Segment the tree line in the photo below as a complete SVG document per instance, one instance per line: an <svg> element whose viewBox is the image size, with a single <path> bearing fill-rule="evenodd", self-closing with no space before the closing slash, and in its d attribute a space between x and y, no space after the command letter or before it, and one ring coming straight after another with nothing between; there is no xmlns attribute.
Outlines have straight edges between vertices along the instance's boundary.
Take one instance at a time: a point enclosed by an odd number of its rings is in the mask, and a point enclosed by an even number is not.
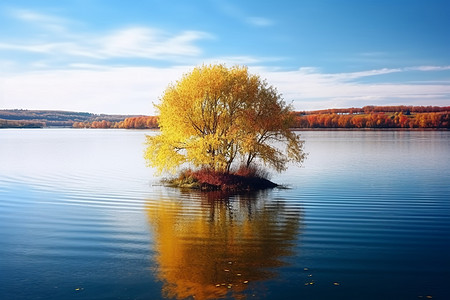
<svg viewBox="0 0 450 300"><path fill-rule="evenodd" d="M0 128L41 128L45 127L45 123L43 122L36 121L20 120L10 120L0 119Z"/></svg>
<svg viewBox="0 0 450 300"><path fill-rule="evenodd" d="M359 129L366 128L432 128L436 129L445 128L450 129L450 107L424 106L366 106L362 108L327 109L325 110L293 112L293 128L299 129L320 128L355 128ZM114 128L137 129L158 129L158 117L152 116L142 116L140 117L131 117L119 122L111 122L106 120L89 122L75 122L72 127L79 128Z"/></svg>
<svg viewBox="0 0 450 300"><path fill-rule="evenodd" d="M0 109L0 128L19 128L61 127L72 127L74 123L87 123L91 124L95 122L97 126L99 121L103 124L105 122L114 123L122 121L127 118L137 116L127 115L119 115L97 114L82 112L61 111L53 110L35 110L13 109Z"/></svg>
<svg viewBox="0 0 450 300"><path fill-rule="evenodd" d="M448 112L430 112L407 114L400 112L391 113L381 112L377 112L365 114L349 114L328 113L310 114L295 114L294 119L295 119L294 126L296 128L382 128L431 128L438 129L443 128L450 129L450 113Z"/></svg>
<svg viewBox="0 0 450 300"><path fill-rule="evenodd" d="M413 113L420 113L443 112L450 112L450 106L443 106L445 107L437 106L411 106L400 105L396 106L365 106L361 108L354 108L356 107L348 108L338 108L297 112L302 115L321 114L359 114L382 113L402 113L406 115L409 115Z"/></svg>
<svg viewBox="0 0 450 300"><path fill-rule="evenodd" d="M307 128L437 128L450 128L450 106L441 107L437 106L366 106L361 108L349 108L329 109L310 111L299 111L292 113L295 120L293 127L298 129ZM79 112L51 111L19 110L0 110L0 128L39 128L52 126L61 127L88 128L114 128L137 129L158 129L158 116L138 116L94 114Z"/></svg>
<svg viewBox="0 0 450 300"><path fill-rule="evenodd" d="M89 121L81 122L74 122L72 127L77 128L113 128L136 129L158 129L158 124L157 117L153 116L141 116L139 117L132 117L126 118L122 121L117 122L113 122L105 120L88 122Z"/></svg>

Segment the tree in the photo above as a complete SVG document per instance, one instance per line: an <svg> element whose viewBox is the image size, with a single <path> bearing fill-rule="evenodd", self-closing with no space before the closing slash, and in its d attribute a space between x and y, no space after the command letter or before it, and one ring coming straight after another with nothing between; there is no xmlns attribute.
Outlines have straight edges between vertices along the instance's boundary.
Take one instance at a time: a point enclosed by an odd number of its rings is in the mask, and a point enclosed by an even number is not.
<svg viewBox="0 0 450 300"><path fill-rule="evenodd" d="M199 168L205 167L218 172L230 172L232 165L239 163L249 168L257 159L278 171L285 170L288 162L302 162L305 155L302 150L303 144L298 135L292 132L290 128L294 121L294 115L291 106L285 104L277 90L258 76L250 74L247 68L236 66L229 69L223 65L204 65L187 74L166 89L159 103L156 107L159 111L159 124L161 133L156 136L148 136L145 156L149 166L155 167L160 171L175 171L181 164L188 163Z"/></svg>

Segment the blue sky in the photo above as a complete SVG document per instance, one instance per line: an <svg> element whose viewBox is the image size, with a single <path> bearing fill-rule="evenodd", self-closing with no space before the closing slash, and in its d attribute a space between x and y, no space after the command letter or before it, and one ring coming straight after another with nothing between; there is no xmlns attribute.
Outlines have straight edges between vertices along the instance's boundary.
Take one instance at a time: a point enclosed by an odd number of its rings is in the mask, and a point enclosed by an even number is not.
<svg viewBox="0 0 450 300"><path fill-rule="evenodd" d="M252 73L258 74L279 90L286 102L293 103L295 110L307 110L327 108L358 107L366 105L450 105L450 0L357 0L239 1L142 1L94 0L39 1L3 0L0 4L0 108L76 110L98 113L136 114L155 114L153 103L157 103L167 85L201 64L218 63L247 65Z"/></svg>

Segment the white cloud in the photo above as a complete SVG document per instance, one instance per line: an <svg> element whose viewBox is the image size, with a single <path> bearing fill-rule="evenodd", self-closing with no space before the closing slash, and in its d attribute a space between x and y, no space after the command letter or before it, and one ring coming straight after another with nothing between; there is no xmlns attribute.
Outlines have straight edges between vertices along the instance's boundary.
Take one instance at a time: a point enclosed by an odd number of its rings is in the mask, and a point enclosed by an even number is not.
<svg viewBox="0 0 450 300"><path fill-rule="evenodd" d="M154 108L152 103L156 103L169 83L176 81L185 73L191 70L192 66L164 68L138 67L109 67L92 64L71 64L70 69L60 70L49 70L17 73L9 72L0 74L0 107L4 109L11 108L34 109L47 109L81 111L97 113L134 114L155 114Z"/></svg>
<svg viewBox="0 0 450 300"><path fill-rule="evenodd" d="M225 64L226 66L243 65L249 66L250 65L259 65L270 62L281 61L285 59L281 57L261 57L253 56L244 55L240 56L225 56L219 57L202 59L204 64Z"/></svg>
<svg viewBox="0 0 450 300"><path fill-rule="evenodd" d="M66 32L66 26L70 23L74 23L67 19L57 16L50 15L41 13L34 11L23 9L11 9L9 12L12 17L19 20L29 23L33 26L40 27L52 32L57 33L62 33Z"/></svg>
<svg viewBox="0 0 450 300"><path fill-rule="evenodd" d="M396 68L383 68L381 69L369 70L357 72L344 73L330 74L329 76L337 80L353 80L365 77L375 76L379 75L383 75L387 74L394 73L402 72L402 69Z"/></svg>
<svg viewBox="0 0 450 300"><path fill-rule="evenodd" d="M0 43L0 49L11 50L39 53L50 54L50 53L63 52L60 50L68 51L63 49L71 49L72 44L68 43L39 43L27 45L13 44L4 43Z"/></svg>
<svg viewBox="0 0 450 300"><path fill-rule="evenodd" d="M78 65L79 69L30 72L0 77L0 108L47 109L83 111L98 113L137 114L154 114L154 109L152 103L157 101L169 83L176 80L191 68L185 67L163 68L126 67L117 68L86 66L90 69L84 69L85 65Z"/></svg>
<svg viewBox="0 0 450 300"><path fill-rule="evenodd" d="M199 47L195 45L196 41L210 37L212 36L204 32L190 31L186 31L173 35L161 32L151 28L141 27L136 27L119 30L106 35L83 37L76 39L77 40L60 38L58 42L51 41L42 41L38 43L25 43L21 44L0 42L0 49L21 51L46 54L83 57L98 59L117 58L143 58L159 60L175 60L182 57L194 57L200 55L202 51Z"/></svg>
<svg viewBox="0 0 450 300"><path fill-rule="evenodd" d="M254 26L262 27L266 27L271 26L275 23L271 20L266 18L258 17L247 17L246 20L246 22Z"/></svg>
<svg viewBox="0 0 450 300"><path fill-rule="evenodd" d="M221 12L244 23L254 26L261 27L266 27L274 25L274 21L265 17L255 16L251 16L242 10L242 8L229 2L223 1L215 1L218 8Z"/></svg>
<svg viewBox="0 0 450 300"><path fill-rule="evenodd" d="M135 114L155 114L152 103L156 103L169 83L175 82L184 74L192 70L193 66L184 66L165 68L135 67L108 67L91 64L72 64L69 70L52 70L14 74L10 73L0 76L0 107L7 108L73 110L100 113ZM357 79L372 75L388 74L390 69L370 70L361 72L332 74L321 73L317 68L304 68L294 71L283 71L260 67L249 67L251 72L259 75L277 88L287 102L294 101L294 105L297 110L307 110L340 107L359 107L367 105L450 105L450 80L439 83L360 83ZM431 70L448 68L443 67L423 68L419 66L413 68ZM408 72L406 69L398 72Z"/></svg>
<svg viewBox="0 0 450 300"><path fill-rule="evenodd" d="M367 83L359 82L358 79L369 76L374 76L398 72L407 72L409 68L401 69L385 69L348 73L331 74L321 73L316 68L302 68L296 71L274 71L264 68L250 68L263 77L267 79L269 83L277 88L287 102L294 101L294 106L299 110L305 110L337 107L374 105L399 104L409 104L422 103L419 105L450 105L450 81L438 83L430 83L422 82L421 84L407 83ZM445 67L436 67L430 68L414 67L415 70L427 71L438 70L449 70Z"/></svg>
<svg viewBox="0 0 450 300"><path fill-rule="evenodd" d="M212 36L204 32L192 31L185 31L175 35L169 35L161 31L155 29L143 27L135 27L119 30L100 39L95 44L97 50L93 51L106 57L134 57L158 59L176 56L196 56L201 54L201 49L193 44L198 40L211 37Z"/></svg>
<svg viewBox="0 0 450 300"><path fill-rule="evenodd" d="M36 12L36 11L27 10L23 9L16 9L10 11L12 16L18 19L35 23L53 23L57 24L66 22L66 19L59 17L54 16Z"/></svg>
<svg viewBox="0 0 450 300"><path fill-rule="evenodd" d="M133 58L174 61L178 62L183 59L201 55L202 49L195 44L201 40L213 38L211 34L205 32L188 30L177 32L168 32L155 28L143 26L126 27L107 32L73 32L69 26L77 23L57 16L44 14L29 10L10 10L10 15L28 25L30 29L30 36L15 37L11 36L9 42L6 37L0 43L0 50L11 50L46 55L55 61L61 62L75 58L100 59Z"/></svg>
<svg viewBox="0 0 450 300"><path fill-rule="evenodd" d="M417 71L441 71L450 70L450 66L416 66L418 67L414 67L406 68L406 70Z"/></svg>

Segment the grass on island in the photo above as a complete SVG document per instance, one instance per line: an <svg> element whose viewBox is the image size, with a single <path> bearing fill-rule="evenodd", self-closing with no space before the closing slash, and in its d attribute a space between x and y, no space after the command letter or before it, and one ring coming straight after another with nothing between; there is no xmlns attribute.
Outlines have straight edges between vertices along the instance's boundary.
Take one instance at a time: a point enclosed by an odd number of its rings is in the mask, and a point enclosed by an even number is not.
<svg viewBox="0 0 450 300"><path fill-rule="evenodd" d="M178 177L164 180L164 183L169 186L182 188L195 189L206 191L217 191L215 190L238 192L262 190L276 187L279 186L268 179L268 172L259 168L253 167L249 168L245 167L241 167L237 171L225 173L204 168L199 170L185 170L180 173Z"/></svg>

